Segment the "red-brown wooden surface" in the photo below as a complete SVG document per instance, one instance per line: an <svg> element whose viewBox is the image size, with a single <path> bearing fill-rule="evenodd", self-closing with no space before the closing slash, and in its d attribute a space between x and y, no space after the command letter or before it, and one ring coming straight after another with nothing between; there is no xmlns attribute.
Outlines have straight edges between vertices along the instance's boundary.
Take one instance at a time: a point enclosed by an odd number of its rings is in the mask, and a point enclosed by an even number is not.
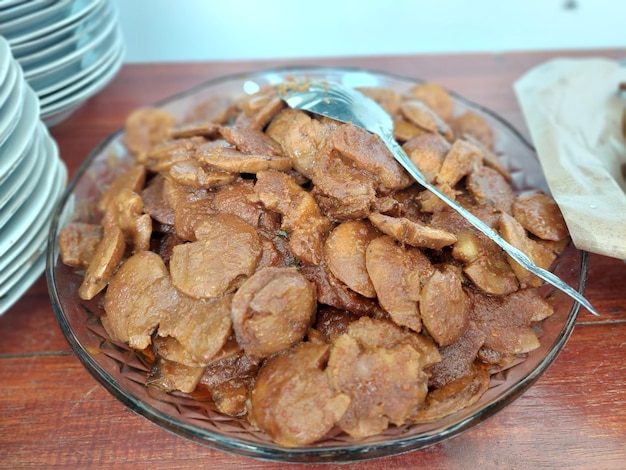
<svg viewBox="0 0 626 470"><path fill-rule="evenodd" d="M626 262L591 254L586 296L602 315L597 319L584 310L566 347L544 376L528 391L507 408L463 434L425 450L348 465L343 468L376 469L405 468L626 468ZM0 467L91 468L278 468L278 464L230 455L178 438L133 413L109 394L87 372L72 353L57 324L51 308L44 276L0 319ZM355 66L437 81L470 99L496 111L527 133L511 84L528 69L552 57L597 55L618 58L626 56L626 50L462 55L433 55L347 58L327 60L158 64L126 65L113 82L66 121L51 130L72 177L85 157L102 139L120 127L127 113L137 107L147 105L217 76L284 65L332 65Z"/></svg>

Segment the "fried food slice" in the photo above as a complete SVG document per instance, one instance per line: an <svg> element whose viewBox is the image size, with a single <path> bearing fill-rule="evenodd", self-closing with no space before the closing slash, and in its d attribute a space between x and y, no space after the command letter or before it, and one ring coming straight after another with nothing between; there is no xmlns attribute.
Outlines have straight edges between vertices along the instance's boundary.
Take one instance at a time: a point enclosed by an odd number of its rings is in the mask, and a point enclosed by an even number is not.
<svg viewBox="0 0 626 470"><path fill-rule="evenodd" d="M126 247L125 238L123 232L117 227L106 232L100 241L90 261L81 284L78 291L79 297L84 300L89 300L93 298L100 292L106 288L109 281L122 261L125 253Z"/></svg>
<svg viewBox="0 0 626 470"><path fill-rule="evenodd" d="M102 226L88 223L78 222L72 222L63 228L59 235L59 246L62 262L66 265L79 268L86 268L92 259L103 234Z"/></svg>
<svg viewBox="0 0 626 470"><path fill-rule="evenodd" d="M387 428L389 423L402 424L414 409L422 403L427 393L427 375L422 371L420 354L415 348L406 342L385 341L388 335L395 336L393 331L399 327L386 322L378 322L365 317L349 325L346 332L334 341L328 362L328 376L333 387L350 397L350 404L342 418L338 421L338 426L352 436L360 438L378 434ZM353 328L358 329L360 323L370 323L368 328L377 330L375 336L383 339L375 343L362 341L359 334L352 335Z"/></svg>
<svg viewBox="0 0 626 470"><path fill-rule="evenodd" d="M338 280L323 262L319 265L302 265L299 269L304 276L316 285L318 302L321 304L331 306L342 310L346 310L358 316L365 315L375 317L381 317L386 315L384 311L375 299L366 297L349 288L346 284Z"/></svg>
<svg viewBox="0 0 626 470"><path fill-rule="evenodd" d="M105 193L100 198L98 202L98 208L101 212L105 212L110 202L124 189L128 189L138 194L144 187L146 180L146 169L144 165L134 165L113 180Z"/></svg>
<svg viewBox="0 0 626 470"><path fill-rule="evenodd" d="M421 422L433 421L442 418L471 405L477 401L487 390L489 386L489 373L485 370L480 368L476 368L474 374L462 377L444 386L429 393L426 399L426 404L410 417L411 420Z"/></svg>
<svg viewBox="0 0 626 470"><path fill-rule="evenodd" d="M395 159L389 150L379 137L354 124L344 124L337 127L330 137L332 147L343 156L353 162L359 168L366 172L385 189L389 190L405 188L411 184L412 180L402 167Z"/></svg>
<svg viewBox="0 0 626 470"><path fill-rule="evenodd" d="M528 256L535 265L545 269L548 269L556 258L556 254L553 251L528 237L526 231L522 226L513 216L503 213L500 218L499 231L503 238L512 245L519 249ZM543 280L538 277L527 270L516 261L507 255L510 265L523 287L537 287L543 284Z"/></svg>
<svg viewBox="0 0 626 470"><path fill-rule="evenodd" d="M268 170L288 171L291 167L291 160L285 156L281 156L261 154L252 154L243 152L231 147L217 146L209 144L200 144L196 150L195 157L202 163L207 166L227 172L238 173L256 173Z"/></svg>
<svg viewBox="0 0 626 470"><path fill-rule="evenodd" d="M189 366L206 366L210 364L225 344L232 332L231 305L233 295L226 295L215 299L201 300L191 297L179 292L171 294L176 298L175 306L162 315L157 332L160 337L170 338L185 351L176 351L175 346L169 345L175 350L168 354L161 350L161 355L167 358Z"/></svg>
<svg viewBox="0 0 626 470"><path fill-rule="evenodd" d="M149 215L143 213L143 202L141 196L128 188L122 188L108 205L102 221L102 225L105 232L109 231L114 227L119 227L124 234L126 244L132 253L148 250L150 247L150 241L152 233L152 220Z"/></svg>
<svg viewBox="0 0 626 470"><path fill-rule="evenodd" d="M294 255L304 262L316 265L320 263L322 258L323 244L324 239L330 227L330 221L322 215L320 209L312 196L301 187L287 174L275 171L264 171L257 174L257 181L254 188L255 200L261 202L265 207L282 215L281 229L285 230L288 234L290 248Z"/></svg>
<svg viewBox="0 0 626 470"><path fill-rule="evenodd" d="M501 174L495 170L487 166L481 166L473 171L468 177L467 186L470 193L474 198L478 205L496 212L501 212L510 214L515 199L515 195L511 186Z"/></svg>
<svg viewBox="0 0 626 470"><path fill-rule="evenodd" d="M286 108L277 114L267 127L266 134L281 145L283 151L291 160L293 169L311 180L316 169L316 157L322 150L327 138L328 128L319 120L313 119L303 111Z"/></svg>
<svg viewBox="0 0 626 470"><path fill-rule="evenodd" d="M470 135L479 141L489 150L493 150L494 146L494 141L493 130L487 121L476 113L470 110L469 110L454 118L451 125L453 129L454 133L457 138L464 138L465 135Z"/></svg>
<svg viewBox="0 0 626 470"><path fill-rule="evenodd" d="M143 349L151 344L151 335L168 312L176 307L178 300L178 295L171 285L167 269L159 255L149 251L144 251L136 254L127 259L111 279L104 298L104 310L106 315L102 317L102 323L110 337L117 341L126 342L135 349Z"/></svg>
<svg viewBox="0 0 626 470"><path fill-rule="evenodd" d="M440 84L433 82L426 82L415 86L410 90L410 94L425 104L431 109L443 120L447 122L452 121L454 109L454 104L448 91L443 88Z"/></svg>
<svg viewBox="0 0 626 470"><path fill-rule="evenodd" d="M421 292L419 305L421 317L425 328L440 346L446 346L456 341L467 330L469 323L470 302L463 289L462 281L454 269L448 267L441 270L435 269L433 273L425 282Z"/></svg>
<svg viewBox="0 0 626 470"><path fill-rule="evenodd" d="M364 95L378 103L386 112L392 116L398 112L403 98L399 93L389 88L373 87L358 87L357 90Z"/></svg>
<svg viewBox="0 0 626 470"><path fill-rule="evenodd" d="M429 382L429 386L434 389L441 388L456 380L473 374L474 370L474 365L478 352L485 342L486 337L486 333L479 328L473 321L468 321L467 327L461 336L456 340L448 345L439 348L441 360L427 370L430 375Z"/></svg>
<svg viewBox="0 0 626 470"><path fill-rule="evenodd" d="M417 100L404 100L400 107L400 111L408 120L427 132L432 133L438 133L444 137L449 141L453 141L453 134L451 128L447 123L422 101L416 99Z"/></svg>
<svg viewBox="0 0 626 470"><path fill-rule="evenodd" d="M188 366L172 361L166 359L162 356L159 356L155 365L152 370L146 383L150 386L156 387L166 392L181 391L187 393L193 392L196 388L204 372L205 368L196 366Z"/></svg>
<svg viewBox="0 0 626 470"><path fill-rule="evenodd" d="M398 325L405 326L417 332L421 331L422 322L418 306L421 290L422 282L432 274L432 266L428 258L419 249L412 247L404 247L398 244L390 236L384 235L371 241L367 247L366 256L366 263L367 271L377 294L379 303Z"/></svg>
<svg viewBox="0 0 626 470"><path fill-rule="evenodd" d="M442 228L454 234L457 238L452 250L453 258L463 263L463 272L475 285L489 293L496 295L505 295L511 293L519 288L518 280L507 260L505 255L496 244L475 229L457 213L452 211L438 211L433 214L430 223L435 227Z"/></svg>
<svg viewBox="0 0 626 470"><path fill-rule="evenodd" d="M436 182L439 186L444 184L453 187L464 177L471 173L482 165L483 156L479 149L475 146L463 140L455 140L447 154L442 164L441 169L436 178Z"/></svg>
<svg viewBox="0 0 626 470"><path fill-rule="evenodd" d="M423 175L426 181L430 183L434 183L438 174L440 171L444 160L451 147L448 141L438 134L426 133L414 137L403 144L403 148L411 160L417 167Z"/></svg>
<svg viewBox="0 0 626 470"><path fill-rule="evenodd" d="M136 161L145 165L146 169L152 172L166 172L175 163L188 160L192 158L198 145L206 141L203 138L193 137L192 138L169 140L162 142L148 149L137 156Z"/></svg>
<svg viewBox="0 0 626 470"><path fill-rule="evenodd" d="M329 346L304 342L284 354L275 356L267 361L260 370L251 394L251 414L253 422L267 433L276 442L287 447L294 447L309 444L318 440L331 430L335 424L345 413L351 401L348 394L338 391L331 384L325 366L328 356Z"/></svg>
<svg viewBox="0 0 626 470"><path fill-rule="evenodd" d="M376 297L376 292L369 278L366 266L366 248L370 241L380 236L380 232L367 222L354 220L341 223L331 231L324 245L324 254L328 267L335 277L346 284L350 288L363 296L371 298Z"/></svg>
<svg viewBox="0 0 626 470"><path fill-rule="evenodd" d="M263 155L282 156L283 152L280 144L262 131L247 127L229 126L221 126L219 130L223 138L241 152L256 155Z"/></svg>
<svg viewBox="0 0 626 470"><path fill-rule="evenodd" d="M302 340L314 320L317 304L315 285L309 281L294 268L266 267L253 274L237 291L233 299L232 310L233 325L237 340L247 354L256 357L266 357L293 346Z"/></svg>
<svg viewBox="0 0 626 470"><path fill-rule="evenodd" d="M261 257L262 247L260 239L255 229L237 216L229 214L211 214L195 227L195 237L197 241L178 245L173 248L170 264L172 283L185 294L200 299L208 299L234 292L254 271Z"/></svg>
<svg viewBox="0 0 626 470"><path fill-rule="evenodd" d="M214 362L208 366L200 380L209 390L214 403L219 411L230 416L240 416L247 412L247 403L260 366L258 359L249 357L242 350L234 354Z"/></svg>
<svg viewBox="0 0 626 470"><path fill-rule="evenodd" d="M529 290L521 290L505 296L490 296L471 288L468 292L472 305L470 317L482 331L486 334L484 347L500 352L510 354L523 354L539 347L539 341L531 325L537 304L536 294L529 294ZM528 301L530 297L534 301Z"/></svg>
<svg viewBox="0 0 626 470"><path fill-rule="evenodd" d="M528 194L518 196L512 206L512 214L515 218L527 231L544 240L559 241L565 239L568 235L568 229L562 214L558 206L552 197L540 192Z"/></svg>
<svg viewBox="0 0 626 470"><path fill-rule="evenodd" d="M178 183L192 188L203 189L215 188L227 185L235 181L239 175L236 173L226 171L211 169L207 168L195 159L188 159L173 163L169 168L168 175L170 178Z"/></svg>
<svg viewBox="0 0 626 470"><path fill-rule="evenodd" d="M263 90L239 100L238 104L241 111L237 116L235 120L235 125L239 127L245 127L260 130L264 129L274 116L282 110L286 106L283 100L277 94L275 87L270 86Z"/></svg>
<svg viewBox="0 0 626 470"><path fill-rule="evenodd" d="M170 114L163 110L157 108L147 107L139 108L131 112L126 119L125 126L124 142L127 147L133 154L137 155L149 149L153 146L167 139L170 131L175 126L175 120Z"/></svg>
<svg viewBox="0 0 626 470"><path fill-rule="evenodd" d="M438 250L446 246L454 244L458 238L453 234L441 229L435 228L419 222L410 220L404 217L392 217L378 213L373 213L369 215L369 219L373 224L377 228L382 232L392 237L402 244L407 244L416 247Z"/></svg>

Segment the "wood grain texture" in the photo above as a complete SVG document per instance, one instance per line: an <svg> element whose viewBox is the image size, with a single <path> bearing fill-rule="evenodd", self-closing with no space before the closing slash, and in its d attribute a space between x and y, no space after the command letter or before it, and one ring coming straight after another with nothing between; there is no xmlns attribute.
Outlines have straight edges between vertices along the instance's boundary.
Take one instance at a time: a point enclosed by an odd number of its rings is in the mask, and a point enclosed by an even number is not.
<svg viewBox="0 0 626 470"><path fill-rule="evenodd" d="M425 450L343 466L362 469L429 468L623 468L626 457L626 349L626 264L622 261L591 254L586 295L601 314L598 318L582 310L575 331L559 357L535 385L504 410L463 434ZM74 357L54 318L43 276L0 320L0 377L4 388L0 398L0 468L34 467L49 468L227 468L260 469L278 468L275 463L238 457L181 439L134 414L102 388ZM91 150L105 137L120 127L129 110L152 103L218 76L285 65L304 64L297 61L234 62L126 65L114 81L52 132L72 176ZM325 60L306 60L306 64L354 66L433 80L501 114L525 132L524 122L510 85L531 67L553 57L595 55L622 58L626 50L605 51L555 52L502 54L365 57ZM305 468L301 465L280 465L280 468Z"/></svg>

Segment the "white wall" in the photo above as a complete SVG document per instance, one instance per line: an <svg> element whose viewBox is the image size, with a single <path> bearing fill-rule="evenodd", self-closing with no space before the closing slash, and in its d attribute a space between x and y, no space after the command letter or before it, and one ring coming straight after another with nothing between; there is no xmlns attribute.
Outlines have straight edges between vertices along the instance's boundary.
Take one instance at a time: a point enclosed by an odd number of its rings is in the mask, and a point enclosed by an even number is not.
<svg viewBox="0 0 626 470"><path fill-rule="evenodd" d="M328 57L332 56L481 51L497 52L514 50L619 47L626 47L626 1L620 0L313 0L113 0L117 7L127 46L126 62L219 60Z"/></svg>

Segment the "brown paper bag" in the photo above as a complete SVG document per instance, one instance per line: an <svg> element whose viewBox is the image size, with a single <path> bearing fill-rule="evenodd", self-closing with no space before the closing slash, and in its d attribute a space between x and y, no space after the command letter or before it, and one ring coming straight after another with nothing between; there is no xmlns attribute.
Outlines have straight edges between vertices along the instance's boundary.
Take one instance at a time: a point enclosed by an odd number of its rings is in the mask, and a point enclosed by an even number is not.
<svg viewBox="0 0 626 470"><path fill-rule="evenodd" d="M618 93L619 83L626 81L626 68L613 61L600 58L581 59L555 59L532 69L513 85L552 194L562 211L575 245L580 249L626 260L626 141L622 132L622 117L626 102Z"/></svg>

